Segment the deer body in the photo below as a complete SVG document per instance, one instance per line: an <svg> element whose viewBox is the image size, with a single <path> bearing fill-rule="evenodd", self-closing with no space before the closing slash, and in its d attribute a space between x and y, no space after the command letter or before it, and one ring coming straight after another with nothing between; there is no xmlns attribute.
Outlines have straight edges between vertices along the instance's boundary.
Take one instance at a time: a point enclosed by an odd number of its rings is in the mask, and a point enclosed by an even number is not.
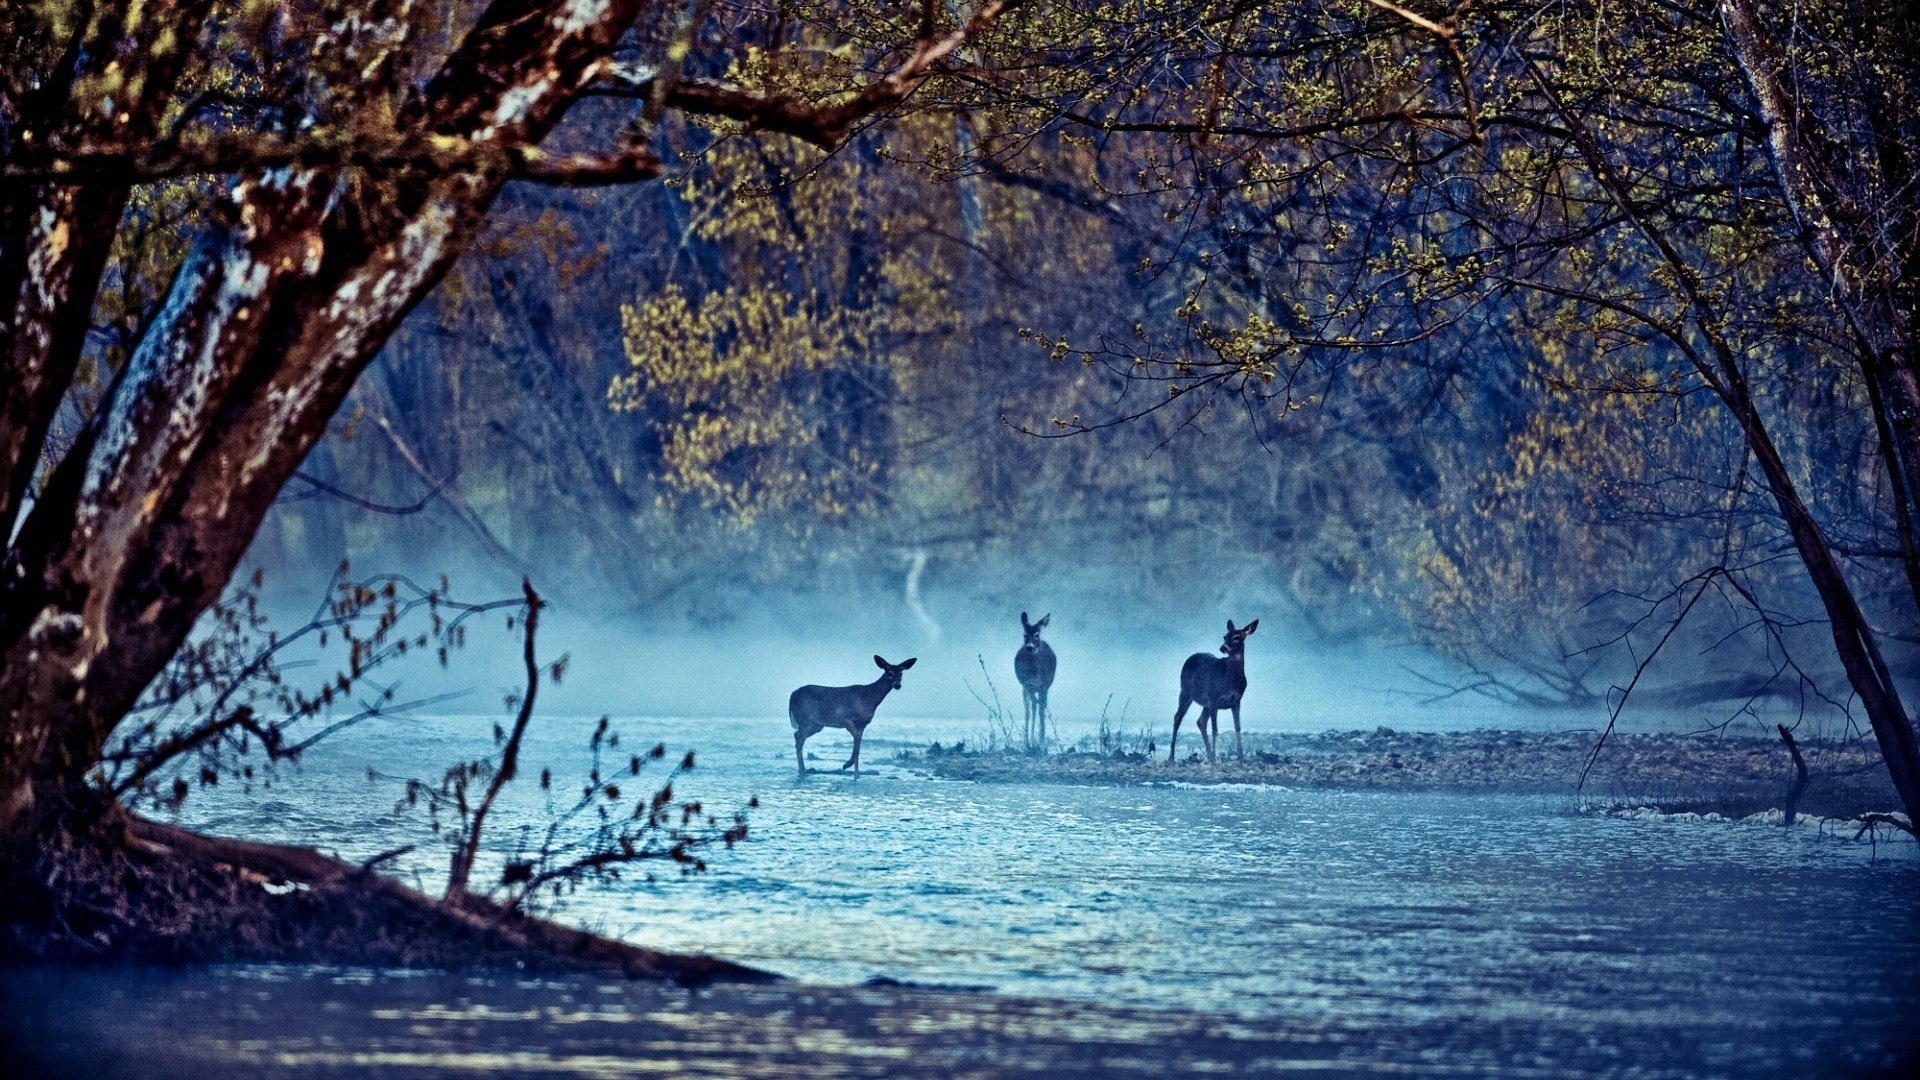
<svg viewBox="0 0 1920 1080"><path fill-rule="evenodd" d="M1221 657L1199 652L1191 655L1182 666L1180 696L1170 742L1169 763L1174 762L1180 725L1190 705L1199 704L1201 711L1196 724L1205 746L1209 762L1214 761L1219 731L1217 713L1224 708L1232 711L1236 741L1236 756L1242 759L1240 703L1247 686L1244 665L1244 639L1258 627L1257 619L1238 630L1229 619Z"/></svg>
<svg viewBox="0 0 1920 1080"><path fill-rule="evenodd" d="M825 729L834 728L848 731L853 737L853 752L841 770L851 767L859 774L859 756L864 730L871 723L878 705L894 690L901 686L901 673L915 665L916 657L894 666L877 655L872 657L883 673L874 683L835 687L808 685L796 689L789 697L789 716L794 734L797 765L802 776L807 772L804 755L805 740Z"/></svg>
<svg viewBox="0 0 1920 1080"><path fill-rule="evenodd" d="M1050 646L1040 639L1040 634L1050 621L1050 613L1037 622L1029 622L1026 612L1021 612L1020 618L1025 639L1014 660L1016 679L1021 684L1027 730L1032 731L1037 722L1040 747L1045 747L1045 726L1048 708L1047 696L1056 671L1056 658Z"/></svg>

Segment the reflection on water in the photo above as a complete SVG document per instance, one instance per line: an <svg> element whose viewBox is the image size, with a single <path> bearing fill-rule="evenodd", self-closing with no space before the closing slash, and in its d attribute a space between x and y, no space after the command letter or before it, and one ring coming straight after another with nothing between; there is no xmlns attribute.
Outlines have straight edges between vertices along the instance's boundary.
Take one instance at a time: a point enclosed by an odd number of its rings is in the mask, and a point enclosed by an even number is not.
<svg viewBox="0 0 1920 1080"><path fill-rule="evenodd" d="M1338 1016L1233 1020L1202 1011L1141 1009L1095 1003L905 989L786 986L718 987L693 993L662 985L487 975L374 973L312 969L230 967L187 971L43 970L12 972L0 987L0 1047L13 1074L134 1080L205 1080L209 1077L838 1077L1278 1075L1508 1076L1512 1077L1897 1075L1911 1060L1912 1036L1873 1019L1847 1027L1784 1025L1754 1017L1735 1025L1670 1008L1660 1024L1630 1024L1541 1010L1500 1018L1378 1019Z"/></svg>
<svg viewBox="0 0 1920 1080"><path fill-rule="evenodd" d="M1331 1056L1385 1063L1403 1051L1429 1064L1477 1052L1491 1032L1526 1033L1547 1073L1571 1062L1671 1061L1681 1073L1790 1065L1797 1052L1865 1052L1899 1031L1920 989L1920 866L1908 845L1872 849L1832 833L1703 822L1623 821L1571 813L1567 799L1182 787L981 786L930 781L883 762L895 745L966 733L964 726L881 719L867 745L875 770L861 779L820 774L796 784L784 720L626 721L625 744L697 748L702 766L681 787L719 811L759 796L750 840L696 880L618 883L577 897L569 917L656 948L710 952L818 983L853 985L878 976L924 985L982 987L1055 1005L1023 1005L1024 1023L1046 1028L1048 1009L1097 1011L1102 1023L1188 1024L1339 1041L1342 1032L1373 1032ZM419 721L403 736L364 729L320 752L260 801L223 788L191 804L190 824L315 844L360 857L427 838L405 869L429 885L442 864L421 820L392 815L396 786L366 779L366 765L416 761L423 776L486 745L491 719ZM369 1025L566 1028L616 1024L593 1003L458 1003L434 993L417 1013L369 1013ZM544 720L526 767L582 774L588 720ZM499 817L498 838L538 818L539 792L523 790ZM862 1023L946 1023L882 1009ZM838 765L845 749L829 735L817 749L821 765ZM814 1052L840 1055L829 1024ZM691 1024L709 1038L712 1016L695 1012Z"/></svg>

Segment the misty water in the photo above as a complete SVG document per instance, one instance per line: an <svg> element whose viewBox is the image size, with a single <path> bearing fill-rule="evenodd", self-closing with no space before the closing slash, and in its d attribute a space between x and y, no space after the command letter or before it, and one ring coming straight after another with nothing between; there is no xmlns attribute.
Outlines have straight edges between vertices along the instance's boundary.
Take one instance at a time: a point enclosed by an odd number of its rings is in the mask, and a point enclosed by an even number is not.
<svg viewBox="0 0 1920 1080"><path fill-rule="evenodd" d="M1909 845L1854 842L1851 831L1693 820L1626 820L1578 811L1571 797L1339 792L1173 784L1126 788L942 782L892 761L897 749L985 734L980 721L887 718L883 713L866 740L863 777L819 772L798 783L785 718L615 719L617 764L658 741L699 758L677 789L723 815L757 797L749 839L731 852L715 850L705 875L596 884L568 900L563 917L653 948L713 953L812 983L854 985L874 979L1261 1022L1478 1029L1545 1023L1567 1043L1552 1054L1664 1060L1688 1068L1787 1067L1796 1056L1891 1038L1907 1020L1920 977L1920 865ZM394 813L402 775L434 779L447 762L488 751L494 718L448 716L361 726L325 744L270 789L245 793L230 783L190 799L187 823L217 832L315 844L356 859L415 842L397 869L431 889L445 862L421 812ZM586 773L592 717L541 716L529 737L525 776L552 769L558 791ZM503 845L544 819L545 800L531 779L514 787L492 834ZM811 742L815 768L837 769L850 741L830 731ZM1083 723L1063 730L1068 741L1092 732ZM627 793L651 793L650 772Z"/></svg>

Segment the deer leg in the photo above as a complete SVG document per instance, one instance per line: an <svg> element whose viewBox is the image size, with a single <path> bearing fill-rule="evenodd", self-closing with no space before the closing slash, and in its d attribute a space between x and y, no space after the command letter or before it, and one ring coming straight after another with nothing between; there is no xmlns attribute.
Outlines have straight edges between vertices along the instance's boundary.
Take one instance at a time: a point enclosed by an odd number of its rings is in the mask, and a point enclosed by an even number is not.
<svg viewBox="0 0 1920 1080"><path fill-rule="evenodd" d="M1208 761L1211 765L1215 760L1215 746L1218 730L1217 709L1207 708L1201 714L1199 721L1203 736Z"/></svg>
<svg viewBox="0 0 1920 1080"><path fill-rule="evenodd" d="M853 768L855 775L859 775L859 757L863 733L863 729L856 729L853 733L853 748L848 762L841 767L843 771L849 767Z"/></svg>
<svg viewBox="0 0 1920 1080"><path fill-rule="evenodd" d="M1191 703L1191 699L1183 692L1175 715L1170 743L1168 763L1171 764L1176 760L1175 755L1179 730L1185 714Z"/></svg>
<svg viewBox="0 0 1920 1080"><path fill-rule="evenodd" d="M1047 739L1046 726L1048 713L1047 696L1047 688L1042 688L1036 692L1037 704L1037 710L1039 721L1039 740L1041 749L1044 754Z"/></svg>
<svg viewBox="0 0 1920 1080"><path fill-rule="evenodd" d="M1244 753L1242 745L1240 704L1236 702L1232 707L1232 712L1236 741L1236 757L1244 762Z"/></svg>
<svg viewBox="0 0 1920 1080"><path fill-rule="evenodd" d="M809 734L796 730L794 735L795 743L796 760L799 773L803 778L807 770L804 755L804 744Z"/></svg>

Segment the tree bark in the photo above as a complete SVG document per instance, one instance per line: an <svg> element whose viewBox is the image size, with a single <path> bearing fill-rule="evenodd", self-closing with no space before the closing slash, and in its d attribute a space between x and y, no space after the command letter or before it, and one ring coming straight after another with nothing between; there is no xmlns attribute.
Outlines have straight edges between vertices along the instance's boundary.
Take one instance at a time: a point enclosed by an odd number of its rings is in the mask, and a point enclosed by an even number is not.
<svg viewBox="0 0 1920 1080"><path fill-rule="evenodd" d="M1872 628L1848 582L1834 550L1805 501L1773 439L1717 310L1707 299L1695 271L1658 227L1646 217L1584 120L1569 110L1536 66L1532 69L1537 86L1560 114L1593 175L1630 226L1645 239L1670 272L1685 301L1687 315L1705 349L1677 331L1669 338L1690 360L1700 376L1736 420L1824 608L1838 656L1874 732L1894 787L1911 819L1920 821L1920 744ZM1726 0L1724 7L1739 7L1749 0Z"/></svg>
<svg viewBox="0 0 1920 1080"><path fill-rule="evenodd" d="M1847 188L1843 165L1851 156L1814 124L1782 75L1788 64L1779 44L1767 31L1754 0L1717 0L1729 49L1753 96L1756 115L1765 130L1769 162L1806 251L1825 279L1856 349L1863 378L1868 387L1887 477L1893 493L1909 591L1920 607L1920 187L1920 176L1906 144L1920 126L1871 69L1891 51L1908 71L1920 71L1920 21L1907 6L1897 5L1881 25L1863 11L1855 32L1869 74L1860 80L1861 104L1874 145L1865 149L1879 171L1878 192Z"/></svg>
<svg viewBox="0 0 1920 1080"><path fill-rule="evenodd" d="M107 264L116 225L127 197L126 188L100 189L47 186L28 199L29 229L18 239L18 274L4 273L14 287L0 286L0 295L11 300L9 317L0 321L0 369L8 376L0 384L0 529L10 533L40 462L40 451L62 396L75 376L100 278Z"/></svg>
<svg viewBox="0 0 1920 1080"><path fill-rule="evenodd" d="M1884 205L1844 197L1830 163L1840 151L1827 145L1780 77L1786 61L1764 28L1754 0L1719 0L1728 45L1753 94L1775 175L1809 255L1826 278L1857 347L1899 519L1898 525L1912 598L1920 606L1920 531L1912 516L1920 510L1920 351L1912 332L1920 326L1919 237L1920 195L1900 138L1913 118L1886 115L1892 101L1879 87L1865 86L1865 104L1879 145L1878 164L1894 173L1879 178L1890 202ZM1844 668L1867 713L1910 821L1920 821L1920 745L1869 623L1846 582L1837 558L1795 491L1760 422L1750 395L1745 396L1742 418L1758 458L1827 611ZM1913 30L1913 18L1896 16L1893 37L1876 45L1914 52L1917 46L1900 32Z"/></svg>
<svg viewBox="0 0 1920 1080"><path fill-rule="evenodd" d="M606 155L545 156L537 147L592 84L624 72L612 54L648 0L492 0L424 87L409 86L392 43L411 32L406 0L378 0L353 23L381 51L323 103L328 114L375 116L364 136L379 153L356 155L354 143L265 134L251 157L243 137L202 140L210 158L184 157L195 171L239 171L96 415L46 479L0 565L0 855L95 806L87 779L109 734L221 592L278 493L327 428L349 389L403 318L448 273L509 178L528 175L561 183L624 182L656 176L660 167L644 145L628 144ZM103 4L67 45L43 96L78 119L70 124L14 125L1 134L0 188L67 176L70 187L46 187L48 201L69 200L52 218L0 207L0 304L12 303L0 349L8 379L0 411L0 477L7 493L5 525L37 461L49 416L67 389L126 184L77 168L92 160L161 166L181 156L177 141L139 127L159 123L201 34L186 0L156 0L132 7ZM831 142L859 120L900 103L963 43L1016 1L986 0L963 25L942 35L930 25L891 71L842 97L817 104L686 81L666 89L668 104ZM352 49L323 34L304 46ZM115 138L83 138L95 122Z"/></svg>
<svg viewBox="0 0 1920 1080"><path fill-rule="evenodd" d="M92 309L130 187L124 180L84 186L17 182L0 184L0 346L0 533L10 536L41 459L42 443L82 356ZM10 133L17 142L32 134L40 142L74 147L115 140L149 141L156 138L204 13L203 5L157 0L130 17L103 4L79 22L58 67L21 104ZM137 81L113 77L127 64L139 65Z"/></svg>
<svg viewBox="0 0 1920 1080"><path fill-rule="evenodd" d="M85 806L86 777L113 727L219 594L280 488L319 438L347 391L403 316L445 275L508 178L499 168L430 175L354 175L280 169L238 184L224 202L224 225L198 242L95 421L55 471L9 551L0 642L0 844ZM551 11L533 0L496 0L425 90L417 121L420 130L530 146L540 142L636 16L642 0L577 3Z"/></svg>

